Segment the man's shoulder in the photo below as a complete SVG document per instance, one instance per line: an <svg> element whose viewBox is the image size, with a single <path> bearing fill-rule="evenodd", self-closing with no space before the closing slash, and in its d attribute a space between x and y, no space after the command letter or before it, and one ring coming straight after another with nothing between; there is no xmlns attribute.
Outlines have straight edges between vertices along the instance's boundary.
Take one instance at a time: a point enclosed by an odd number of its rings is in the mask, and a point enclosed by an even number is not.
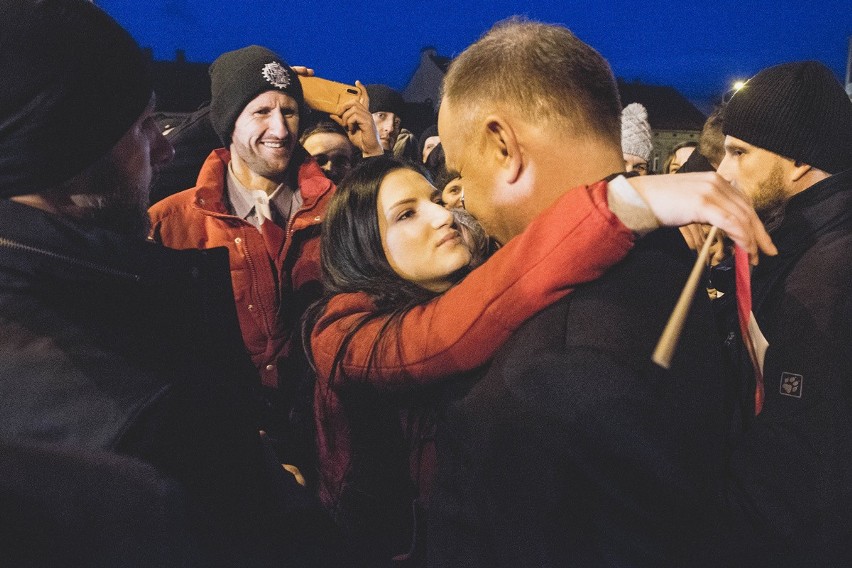
<svg viewBox="0 0 852 568"><path fill-rule="evenodd" d="M848 337L852 316L852 230L847 229L823 235L812 244L795 262L778 287L781 301L779 308L788 321L798 321L800 325L813 325L828 337L838 335Z"/></svg>
<svg viewBox="0 0 852 568"><path fill-rule="evenodd" d="M314 159L306 153L299 166L298 179L299 191L303 200L304 206L309 207L319 206L324 209L327 205L335 189L334 185L327 177Z"/></svg>
<svg viewBox="0 0 852 568"><path fill-rule="evenodd" d="M195 186L172 194L151 205L149 214L154 222L172 215L183 216L196 212L206 204L211 205L222 200L225 190L225 174L230 155L225 149L218 149L211 152L202 166Z"/></svg>
<svg viewBox="0 0 852 568"><path fill-rule="evenodd" d="M218 187L198 186L174 194L153 205L148 212L151 223L151 239L172 248L208 248L199 243L207 242L211 228L210 223L214 222L216 234L227 232L229 225L225 222L216 222L214 218L227 213L223 201L223 189Z"/></svg>
<svg viewBox="0 0 852 568"><path fill-rule="evenodd" d="M68 313L57 310L30 294L1 294L0 302L4 316L0 329L5 340L0 343L0 354L4 362L0 375L0 398L6 402L2 404L4 418L0 427L0 436L21 440L44 440L62 444L71 442L82 447L107 449L115 446L139 414L167 394L170 384L162 377L134 366L121 354L106 347L108 339L72 317L73 305Z"/></svg>
<svg viewBox="0 0 852 568"><path fill-rule="evenodd" d="M649 358L657 339L686 281L694 259L677 231L665 229L657 231L640 240L625 258L595 281L577 287L575 291L529 320L513 337L513 341L522 341L531 336L556 337L562 347L587 347L624 355L630 354L631 362ZM709 299L698 297L695 302L699 317L709 313ZM555 341L551 339L536 345L549 347Z"/></svg>
<svg viewBox="0 0 852 568"><path fill-rule="evenodd" d="M817 276L821 274L830 275L849 275L852 271L852 224L848 224L835 230L822 235L814 241L796 262L793 271L805 275Z"/></svg>
<svg viewBox="0 0 852 568"><path fill-rule="evenodd" d="M777 292L782 294L789 309L791 305L805 307L816 316L834 319L841 316L841 309L848 316L852 295L852 226L821 235L793 262L776 287Z"/></svg>
<svg viewBox="0 0 852 568"><path fill-rule="evenodd" d="M175 193L152 205L149 210L149 214L154 221L159 220L174 215L186 215L187 210L191 209L196 200L196 196L198 189L196 186L188 189Z"/></svg>
<svg viewBox="0 0 852 568"><path fill-rule="evenodd" d="M661 379L663 371L651 362L651 354L691 270L689 253L676 231L662 231L642 239L625 259L596 281L578 287L575 291L529 319L498 352L482 380L492 383L483 389L500 387L522 397L541 388L552 370L554 376L566 376L553 382L554 390L569 390L585 383L592 391L598 389L592 383L603 375L640 377L652 383ZM715 381L720 348L716 343L714 323L709 298L704 294L698 294L694 302L669 376L701 375ZM483 395L474 388L469 393L474 398ZM703 393L712 398L714 393Z"/></svg>

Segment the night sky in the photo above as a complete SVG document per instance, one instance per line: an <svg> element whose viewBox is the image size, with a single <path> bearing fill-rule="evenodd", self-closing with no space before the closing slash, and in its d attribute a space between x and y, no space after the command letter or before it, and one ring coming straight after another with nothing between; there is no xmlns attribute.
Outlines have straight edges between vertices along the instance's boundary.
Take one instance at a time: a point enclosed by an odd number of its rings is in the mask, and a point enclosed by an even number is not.
<svg viewBox="0 0 852 568"><path fill-rule="evenodd" d="M728 89L735 79L747 78L764 67L785 61L816 59L831 67L840 82L845 80L848 39L852 32L852 0L787 0L760 2L737 0L627 1L621 0L544 2L440 0L430 2L390 1L315 2L275 0L190 1L186 0L95 0L98 4L127 28L142 46L153 47L155 59L173 59L176 48L185 50L188 61L211 62L220 53L254 43L274 49L290 63L312 66L320 76L346 82L382 82L402 90L415 70L423 47L434 46L440 55L454 56L475 40L495 22L517 13L537 20L564 24L607 57L616 75L624 79L671 85L701 106Z"/></svg>

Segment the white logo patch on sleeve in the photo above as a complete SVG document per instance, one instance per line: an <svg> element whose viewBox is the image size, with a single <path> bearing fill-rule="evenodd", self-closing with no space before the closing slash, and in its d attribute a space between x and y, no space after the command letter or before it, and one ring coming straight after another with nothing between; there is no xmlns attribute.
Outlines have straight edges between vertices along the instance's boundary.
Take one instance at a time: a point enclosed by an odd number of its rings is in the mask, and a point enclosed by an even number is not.
<svg viewBox="0 0 852 568"><path fill-rule="evenodd" d="M798 398L802 398L803 376L801 375L787 372L783 372L781 377L780 390L780 394L786 396Z"/></svg>

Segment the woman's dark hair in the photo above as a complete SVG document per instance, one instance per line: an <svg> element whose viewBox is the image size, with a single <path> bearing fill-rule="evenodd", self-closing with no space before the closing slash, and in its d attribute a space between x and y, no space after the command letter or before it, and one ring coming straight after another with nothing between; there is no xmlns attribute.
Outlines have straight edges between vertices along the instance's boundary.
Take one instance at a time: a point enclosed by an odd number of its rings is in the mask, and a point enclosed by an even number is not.
<svg viewBox="0 0 852 568"><path fill-rule="evenodd" d="M378 194L381 183L390 172L401 169L409 169L428 176L419 165L391 157L382 156L367 159L342 180L328 207L322 228L320 257L325 296L306 310L303 322L303 343L310 365L316 370L311 344L311 333L332 297L339 293L358 292L368 293L377 308L363 317L346 332L334 357L328 379L315 403L321 406L313 410L322 416L322 407L329 405L333 385L345 378L342 362L356 333L370 322L380 317L391 314L380 330L367 361L368 372L388 349L399 349L401 331L400 320L408 308L432 299L437 294L400 277L389 264L383 249L378 220ZM400 428L397 414L367 392L361 391L361 396L350 402L361 409L352 413L352 417L371 416L370 424L352 425L352 435L358 437L362 453L375 452L383 457L375 463L387 463L388 456L396 456L394 463L406 464L405 435ZM371 493L378 494L392 489L397 483L385 483L383 487L373 487L375 480L365 479L360 482L372 488Z"/></svg>
<svg viewBox="0 0 852 568"><path fill-rule="evenodd" d="M422 167L396 158L381 156L369 159L349 174L341 183L331 200L322 229L321 244L321 264L324 288L328 295L350 292L367 292L380 310L419 303L431 299L435 294L399 276L389 264L383 249L378 220L378 195L379 187L386 176L393 171L401 169L413 170L429 179L428 175Z"/></svg>
<svg viewBox="0 0 852 568"><path fill-rule="evenodd" d="M303 327L303 343L310 363L316 370L311 347L311 333L332 297L341 293L367 293L376 307L347 330L333 359L327 383L322 384L315 411L322 415L323 408L328 405L334 385L345 379L343 360L355 335L367 324L386 316L370 349L366 366L368 374L386 354L398 352L403 341L401 321L409 309L439 295L397 275L390 265L385 254L379 228L378 195L381 183L389 173L402 169L412 170L430 179L422 165L387 156L367 159L344 178L330 202L322 228L320 257L325 296L306 311ZM433 415L429 412L411 413L419 418L409 422L404 433L400 424L398 410L383 394L369 390L359 390L358 395L348 399L353 442L358 445L361 465L355 469L360 489L373 496L395 491L401 482L378 482L389 475L388 471L373 472L368 464L394 463L401 466L400 479L408 477L408 445L417 432L427 432ZM482 248L475 240L485 234L474 220L453 214L458 228L474 248ZM428 407L428 398L421 395L408 403ZM465 268L456 275L460 278L469 270ZM381 502L396 502L392 499L376 498ZM405 338L417 341L430 341L426 338ZM403 501L410 506L410 495Z"/></svg>
<svg viewBox="0 0 852 568"><path fill-rule="evenodd" d="M339 364L353 336L361 327L374 319L391 314L380 333L381 338L373 347L372 363L377 355L394 344L386 340L388 328L398 327L399 319L410 307L427 302L438 295L398 275L389 264L382 245L378 219L378 194L381 183L388 174L398 169L409 169L431 179L421 165L388 156L380 156L367 159L343 179L331 200L322 227L320 259L325 296L307 310L302 333L309 360L313 363L310 345L310 334L332 296L342 293L362 292L368 294L377 308L351 329L342 343L333 367L333 375L339 372Z"/></svg>
<svg viewBox="0 0 852 568"><path fill-rule="evenodd" d="M322 120L305 128L299 138L300 144L303 144L311 135L322 133L328 133L341 135L349 140L346 130L341 126L329 120Z"/></svg>

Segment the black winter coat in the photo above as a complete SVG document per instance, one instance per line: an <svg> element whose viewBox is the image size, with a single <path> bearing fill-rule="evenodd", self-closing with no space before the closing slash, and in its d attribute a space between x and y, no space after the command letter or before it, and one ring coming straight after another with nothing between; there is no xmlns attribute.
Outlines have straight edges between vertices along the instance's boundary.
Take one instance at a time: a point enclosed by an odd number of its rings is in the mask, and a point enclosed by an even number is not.
<svg viewBox="0 0 852 568"><path fill-rule="evenodd" d="M731 457L729 495L743 540L744 562L761 566L852 566L852 169L818 183L789 200L781 225L771 235L780 252L777 257L762 258L752 274L753 312L769 345L764 366L765 399L761 415L753 417L754 380L750 364L743 358L742 375L745 379L743 427Z"/></svg>
<svg viewBox="0 0 852 568"><path fill-rule="evenodd" d="M529 320L500 351L481 380L451 399L437 433L437 476L433 493L428 553L430 566L501 567L726 565L719 540L721 476L725 437L724 386L719 364L721 358L708 297L697 294L669 372L652 364L651 353L690 271L692 259L678 234L661 230L638 242L627 258L598 280L582 287Z"/></svg>
<svg viewBox="0 0 852 568"><path fill-rule="evenodd" d="M180 483L188 497L193 531L207 555L201 564L266 565L289 559L308 565L334 565L335 541L327 530L331 527L316 505L279 466L268 460L258 434L251 392L258 379L240 338L229 275L227 250L176 251L94 227L81 225L8 200L0 200L0 438L20 443L50 444L74 450L109 451L141 458Z"/></svg>

